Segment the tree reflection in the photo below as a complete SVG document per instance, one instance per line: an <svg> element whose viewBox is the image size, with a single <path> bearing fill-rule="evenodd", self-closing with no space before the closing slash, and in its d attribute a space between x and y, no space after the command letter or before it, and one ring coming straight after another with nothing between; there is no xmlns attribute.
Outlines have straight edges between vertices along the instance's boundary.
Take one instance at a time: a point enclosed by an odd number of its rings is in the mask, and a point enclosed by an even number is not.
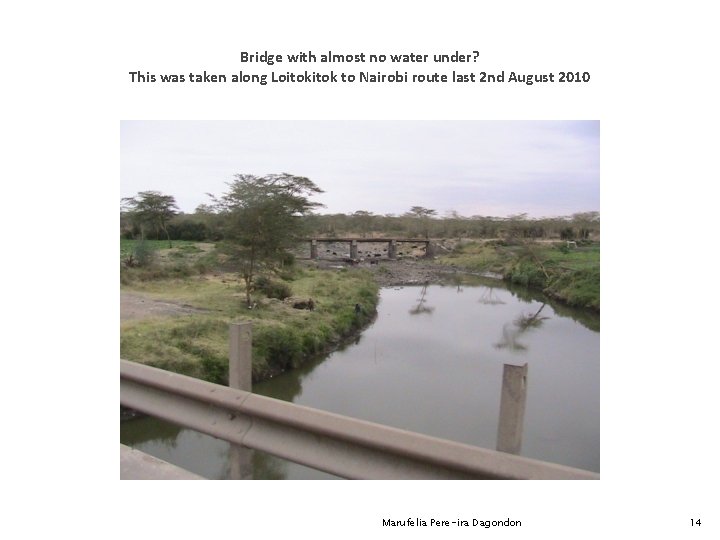
<svg viewBox="0 0 720 540"><path fill-rule="evenodd" d="M452 274L449 279L450 284L451 284L457 287L456 292L459 293L463 292L464 290L462 286L463 284L463 277L457 274Z"/></svg>
<svg viewBox="0 0 720 540"><path fill-rule="evenodd" d="M431 314L435 308L425 305L426 301L426 296L428 284L427 281L423 286L421 291L421 295L416 306L409 310L410 315L415 315L424 313Z"/></svg>
<svg viewBox="0 0 720 540"><path fill-rule="evenodd" d="M169 449L177 447L177 437L184 428L172 423L149 416L140 416L140 417L124 421L120 423L121 437L121 442L131 447L151 441Z"/></svg>
<svg viewBox="0 0 720 540"><path fill-rule="evenodd" d="M526 315L522 314L515 319L512 323L507 323L503 325L502 336L501 340L493 346L498 349L506 349L517 352L522 352L527 350L527 346L520 342L519 339L523 334L533 328L539 328L548 317L541 317L540 315L546 304L544 302L534 314Z"/></svg>
<svg viewBox="0 0 720 540"><path fill-rule="evenodd" d="M505 302L498 297L495 293L495 287L486 287L482 295L479 300L480 303L488 305L496 305L505 304Z"/></svg>
<svg viewBox="0 0 720 540"><path fill-rule="evenodd" d="M257 451L253 453L253 473L254 479L279 480L283 480L287 478L287 462L279 458L263 452Z"/></svg>

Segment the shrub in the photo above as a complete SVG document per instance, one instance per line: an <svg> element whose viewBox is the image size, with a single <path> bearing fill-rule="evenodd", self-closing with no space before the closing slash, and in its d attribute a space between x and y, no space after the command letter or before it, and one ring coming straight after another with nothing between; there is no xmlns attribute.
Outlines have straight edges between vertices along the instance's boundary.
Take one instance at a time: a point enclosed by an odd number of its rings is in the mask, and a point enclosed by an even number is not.
<svg viewBox="0 0 720 540"><path fill-rule="evenodd" d="M267 298L273 298L283 300L291 296L292 296L292 289L285 283L274 281L264 276L259 276L254 281L255 289L264 293Z"/></svg>
<svg viewBox="0 0 720 540"><path fill-rule="evenodd" d="M303 349L303 341L300 331L289 326L279 324L270 326L259 326L253 333L253 363L256 359L262 364L267 365L272 372L284 371L301 365L304 358Z"/></svg>
<svg viewBox="0 0 720 540"><path fill-rule="evenodd" d="M186 219L182 221L177 220L168 225L167 229L171 239L178 240L186 240L203 241L208 238L208 233L207 226L201 222Z"/></svg>
<svg viewBox="0 0 720 540"><path fill-rule="evenodd" d="M154 252L150 246L149 243L144 240L139 240L136 244L131 255L135 263L130 266L145 267L150 266L154 260Z"/></svg>
<svg viewBox="0 0 720 540"><path fill-rule="evenodd" d="M282 267L290 267L294 266L295 262L295 257L292 253L288 252L284 252L286 253L283 253L280 261Z"/></svg>
<svg viewBox="0 0 720 540"><path fill-rule="evenodd" d="M505 278L510 280L512 283L527 286L539 288L544 288L547 282L547 278L542 271L539 266L532 262L527 260L520 260L505 274Z"/></svg>
<svg viewBox="0 0 720 540"><path fill-rule="evenodd" d="M568 304L572 306L600 310L600 269L596 267L594 268L584 269L565 273L559 276L545 291L549 295L563 300Z"/></svg>

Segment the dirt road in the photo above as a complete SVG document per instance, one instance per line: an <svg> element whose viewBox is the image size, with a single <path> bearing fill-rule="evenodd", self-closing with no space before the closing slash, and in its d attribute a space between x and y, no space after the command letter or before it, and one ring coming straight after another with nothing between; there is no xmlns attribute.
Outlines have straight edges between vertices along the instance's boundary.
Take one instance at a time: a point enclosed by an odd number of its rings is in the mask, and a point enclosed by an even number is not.
<svg viewBox="0 0 720 540"><path fill-rule="evenodd" d="M165 301L155 300L137 293L132 293L121 290L120 306L121 320L128 320L145 318L149 317L176 316L203 312L203 310L186 305Z"/></svg>

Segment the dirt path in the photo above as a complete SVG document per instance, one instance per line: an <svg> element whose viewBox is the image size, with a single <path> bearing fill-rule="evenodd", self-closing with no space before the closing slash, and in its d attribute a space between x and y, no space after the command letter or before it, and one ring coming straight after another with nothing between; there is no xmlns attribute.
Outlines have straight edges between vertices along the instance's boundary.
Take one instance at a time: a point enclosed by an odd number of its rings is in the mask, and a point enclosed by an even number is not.
<svg viewBox="0 0 720 540"><path fill-rule="evenodd" d="M187 305L180 304L164 301L156 300L137 293L130 293L125 291L121 291L121 299L120 306L121 320L130 320L151 317L176 316L203 312L203 310Z"/></svg>

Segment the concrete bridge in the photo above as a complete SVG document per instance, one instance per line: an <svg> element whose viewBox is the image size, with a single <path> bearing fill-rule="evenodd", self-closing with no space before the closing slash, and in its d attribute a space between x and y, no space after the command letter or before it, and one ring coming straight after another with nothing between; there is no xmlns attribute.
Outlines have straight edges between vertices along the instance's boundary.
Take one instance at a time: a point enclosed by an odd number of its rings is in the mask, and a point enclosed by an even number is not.
<svg viewBox="0 0 720 540"><path fill-rule="evenodd" d="M330 238L312 238L303 240L310 243L310 259L318 259L318 243L349 243L350 259L358 259L358 243L388 243L387 251L388 257L390 260L397 259L398 251L398 244L403 243L409 243L416 247L421 244L424 245L426 256L430 248L431 240L426 238L425 239L401 238L358 238L334 237Z"/></svg>

